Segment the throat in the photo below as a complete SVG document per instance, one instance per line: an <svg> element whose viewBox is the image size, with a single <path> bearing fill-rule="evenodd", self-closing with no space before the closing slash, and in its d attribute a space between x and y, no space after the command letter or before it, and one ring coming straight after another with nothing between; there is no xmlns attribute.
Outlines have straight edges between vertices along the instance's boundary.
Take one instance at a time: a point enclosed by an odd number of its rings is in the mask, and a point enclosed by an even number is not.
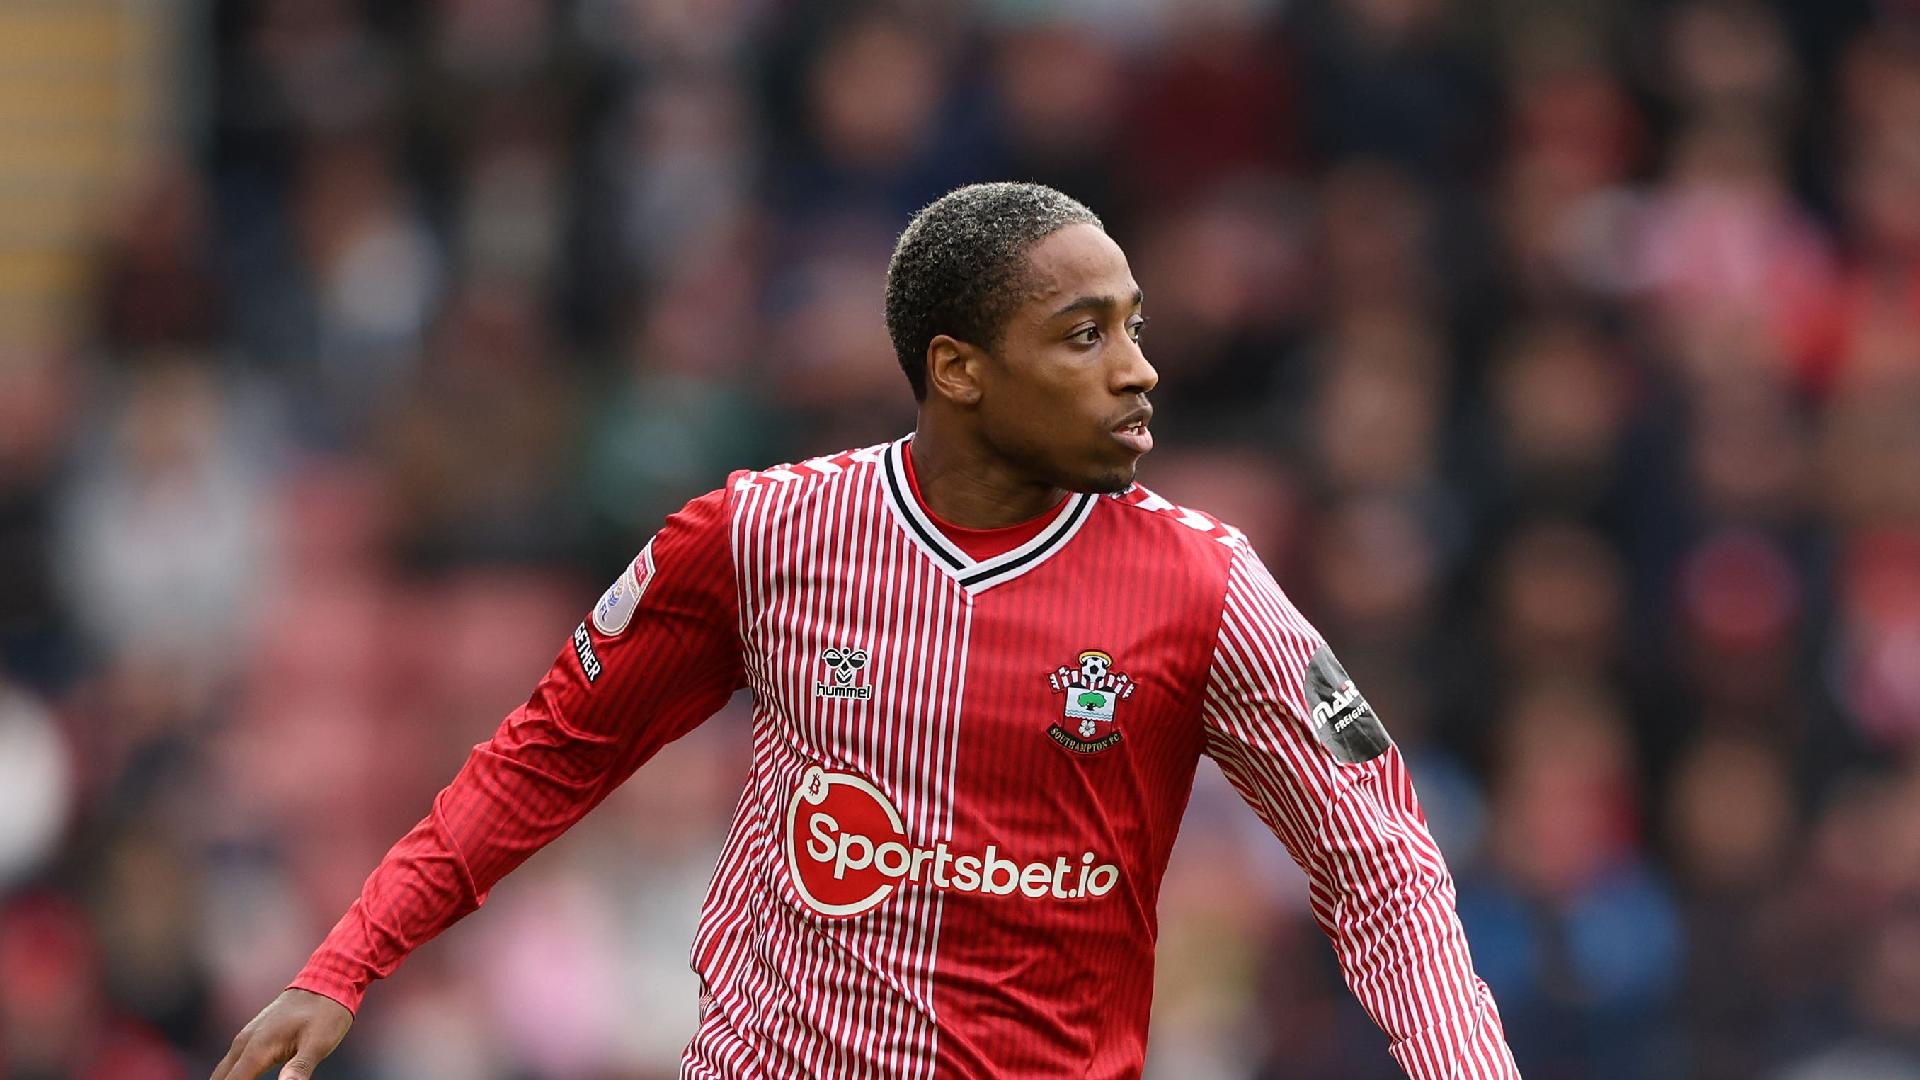
<svg viewBox="0 0 1920 1080"><path fill-rule="evenodd" d="M1038 512L1023 514L1008 501L989 502L987 512L978 519L991 522L1012 512L1020 516L1009 523L993 523L982 526L957 524L935 510L926 496L912 453L913 440L909 440L902 449L902 457L911 496L945 537L976 561L986 560L1016 549L1039 535L1056 516L1069 495L1062 491L1051 491L1049 501Z"/></svg>

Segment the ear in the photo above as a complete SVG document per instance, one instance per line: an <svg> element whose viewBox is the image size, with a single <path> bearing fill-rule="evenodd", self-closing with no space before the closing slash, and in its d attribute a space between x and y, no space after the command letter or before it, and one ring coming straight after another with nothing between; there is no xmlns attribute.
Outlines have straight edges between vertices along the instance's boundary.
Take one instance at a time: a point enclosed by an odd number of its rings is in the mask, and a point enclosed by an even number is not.
<svg viewBox="0 0 1920 1080"><path fill-rule="evenodd" d="M986 354L977 347L947 335L935 335L930 341L927 354L927 383L929 397L937 396L958 405L971 406L978 403L982 395L981 377L985 366Z"/></svg>

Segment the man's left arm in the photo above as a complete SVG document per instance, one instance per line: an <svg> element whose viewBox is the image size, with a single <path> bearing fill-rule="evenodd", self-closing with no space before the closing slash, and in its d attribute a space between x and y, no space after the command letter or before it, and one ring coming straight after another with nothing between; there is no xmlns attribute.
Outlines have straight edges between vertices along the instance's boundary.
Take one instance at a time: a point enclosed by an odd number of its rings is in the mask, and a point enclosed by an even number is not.
<svg viewBox="0 0 1920 1080"><path fill-rule="evenodd" d="M1333 944L1349 987L1390 1039L1390 1052L1413 1080L1480 1080L1518 1077L1491 993L1475 972L1455 906L1455 884L1429 831L1400 751L1318 634L1303 618L1250 549L1240 544L1230 574L1203 710L1207 750L1233 785L1286 846L1310 879L1312 913Z"/></svg>

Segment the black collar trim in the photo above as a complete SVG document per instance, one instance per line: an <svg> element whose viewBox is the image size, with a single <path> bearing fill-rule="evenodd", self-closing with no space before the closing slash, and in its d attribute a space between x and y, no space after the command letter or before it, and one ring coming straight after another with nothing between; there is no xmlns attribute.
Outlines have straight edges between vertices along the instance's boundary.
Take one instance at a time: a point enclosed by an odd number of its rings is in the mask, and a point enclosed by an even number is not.
<svg viewBox="0 0 1920 1080"><path fill-rule="evenodd" d="M910 436L889 444L884 454L882 469L887 500L910 538L938 565L971 594L1012 579L1038 566L1071 539L1089 517L1099 497L1083 493L1072 495L1038 536L1014 549L986 560L975 560L948 539L914 497L905 473L904 448Z"/></svg>

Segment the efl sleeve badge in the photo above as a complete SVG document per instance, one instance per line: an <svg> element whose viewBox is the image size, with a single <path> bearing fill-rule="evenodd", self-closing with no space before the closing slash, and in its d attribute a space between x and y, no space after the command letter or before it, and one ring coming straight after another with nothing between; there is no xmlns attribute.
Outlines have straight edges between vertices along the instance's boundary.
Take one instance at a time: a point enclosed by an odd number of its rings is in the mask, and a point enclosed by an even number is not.
<svg viewBox="0 0 1920 1080"><path fill-rule="evenodd" d="M620 576L606 591L595 606L592 617L593 625L603 636L616 636L626 629L655 571L650 540Z"/></svg>

